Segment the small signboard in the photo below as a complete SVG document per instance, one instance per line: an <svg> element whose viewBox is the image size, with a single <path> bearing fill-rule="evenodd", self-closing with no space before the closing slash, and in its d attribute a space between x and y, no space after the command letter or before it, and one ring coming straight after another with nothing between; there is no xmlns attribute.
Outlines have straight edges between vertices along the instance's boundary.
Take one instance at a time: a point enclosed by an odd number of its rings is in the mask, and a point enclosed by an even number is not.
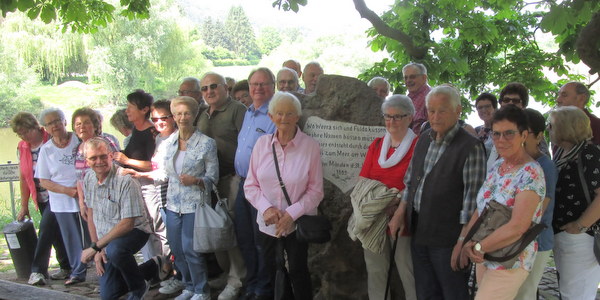
<svg viewBox="0 0 600 300"><path fill-rule="evenodd" d="M17 164L1 164L0 167L0 182L20 181L19 180L19 165Z"/></svg>

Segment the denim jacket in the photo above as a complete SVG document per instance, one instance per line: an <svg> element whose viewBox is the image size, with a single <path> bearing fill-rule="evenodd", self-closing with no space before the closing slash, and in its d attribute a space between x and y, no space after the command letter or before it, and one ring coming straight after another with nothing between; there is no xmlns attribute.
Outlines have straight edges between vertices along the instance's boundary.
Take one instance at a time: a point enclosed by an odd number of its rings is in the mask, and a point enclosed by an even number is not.
<svg viewBox="0 0 600 300"><path fill-rule="evenodd" d="M175 158L178 150L179 136L178 130L174 133L165 141L166 145L163 163L164 163L164 170L169 181L167 193L167 209L180 214L194 213L197 204L203 201L210 201L210 194L213 184L216 185L219 177L218 168L217 148L214 140L196 129L193 134L187 142L187 150L183 161L182 174L186 174L203 179L205 188L201 190L199 185L184 186L180 181L179 176L175 170Z"/></svg>

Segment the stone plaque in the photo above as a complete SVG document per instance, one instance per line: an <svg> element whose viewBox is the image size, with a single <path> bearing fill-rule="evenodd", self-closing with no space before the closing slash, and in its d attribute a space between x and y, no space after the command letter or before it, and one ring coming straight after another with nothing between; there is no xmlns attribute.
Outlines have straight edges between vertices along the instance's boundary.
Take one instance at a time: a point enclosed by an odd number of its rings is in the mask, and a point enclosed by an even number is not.
<svg viewBox="0 0 600 300"><path fill-rule="evenodd" d="M351 190L356 183L368 148L375 138L382 137L385 133L385 128L378 126L366 126L343 122L325 120L318 117L312 116L308 118L304 127L304 132L315 139L320 143L323 168L324 178L336 185L341 191L345 193Z"/></svg>

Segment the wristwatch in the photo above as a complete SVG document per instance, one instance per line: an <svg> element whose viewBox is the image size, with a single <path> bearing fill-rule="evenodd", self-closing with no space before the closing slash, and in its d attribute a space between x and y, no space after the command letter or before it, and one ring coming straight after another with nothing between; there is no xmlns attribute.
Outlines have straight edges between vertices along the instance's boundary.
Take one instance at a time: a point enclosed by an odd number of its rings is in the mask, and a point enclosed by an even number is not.
<svg viewBox="0 0 600 300"><path fill-rule="evenodd" d="M580 233L584 233L588 231L589 229L589 227L582 226L577 220L575 223L577 225L579 232Z"/></svg>
<svg viewBox="0 0 600 300"><path fill-rule="evenodd" d="M478 252L482 254L486 254L485 253L482 249L482 245L478 242L474 245L473 249Z"/></svg>
<svg viewBox="0 0 600 300"><path fill-rule="evenodd" d="M90 248L94 249L97 252L101 252L101 248L99 248L95 242L93 242L90 244Z"/></svg>

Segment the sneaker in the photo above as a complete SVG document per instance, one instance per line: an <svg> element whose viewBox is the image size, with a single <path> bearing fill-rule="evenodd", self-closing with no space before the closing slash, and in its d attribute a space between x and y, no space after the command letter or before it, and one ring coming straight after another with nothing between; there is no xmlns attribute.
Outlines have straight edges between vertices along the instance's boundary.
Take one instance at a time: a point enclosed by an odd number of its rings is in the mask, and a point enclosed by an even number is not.
<svg viewBox="0 0 600 300"><path fill-rule="evenodd" d="M36 273L34 272L33 274L32 272L28 281L28 284L33 285L46 285L46 279L44 275L40 273Z"/></svg>
<svg viewBox="0 0 600 300"><path fill-rule="evenodd" d="M170 285L171 284L173 280L178 280L174 278L176 277L172 277L168 279L160 282L160 286L163 287L167 285Z"/></svg>
<svg viewBox="0 0 600 300"><path fill-rule="evenodd" d="M182 281L175 279L173 279L170 283L164 286L159 289L159 293L164 294L173 294L178 292L184 289L186 287L185 286Z"/></svg>
<svg viewBox="0 0 600 300"><path fill-rule="evenodd" d="M224 288L227 284L228 276L228 274L224 274L224 273L214 279L208 281L208 284L210 288L219 290Z"/></svg>
<svg viewBox="0 0 600 300"><path fill-rule="evenodd" d="M71 271L70 269L61 269L49 275L50 279L55 280L64 280L70 277Z"/></svg>
<svg viewBox="0 0 600 300"><path fill-rule="evenodd" d="M183 292L173 300L187 300L191 299L194 295L195 294L191 291L187 290L183 290Z"/></svg>
<svg viewBox="0 0 600 300"><path fill-rule="evenodd" d="M191 300L211 300L211 298L210 294L194 294L192 298L189 299Z"/></svg>
<svg viewBox="0 0 600 300"><path fill-rule="evenodd" d="M232 300L237 299L237 297L240 291L240 289L230 285L227 285L221 293L219 294L218 299L219 300Z"/></svg>

